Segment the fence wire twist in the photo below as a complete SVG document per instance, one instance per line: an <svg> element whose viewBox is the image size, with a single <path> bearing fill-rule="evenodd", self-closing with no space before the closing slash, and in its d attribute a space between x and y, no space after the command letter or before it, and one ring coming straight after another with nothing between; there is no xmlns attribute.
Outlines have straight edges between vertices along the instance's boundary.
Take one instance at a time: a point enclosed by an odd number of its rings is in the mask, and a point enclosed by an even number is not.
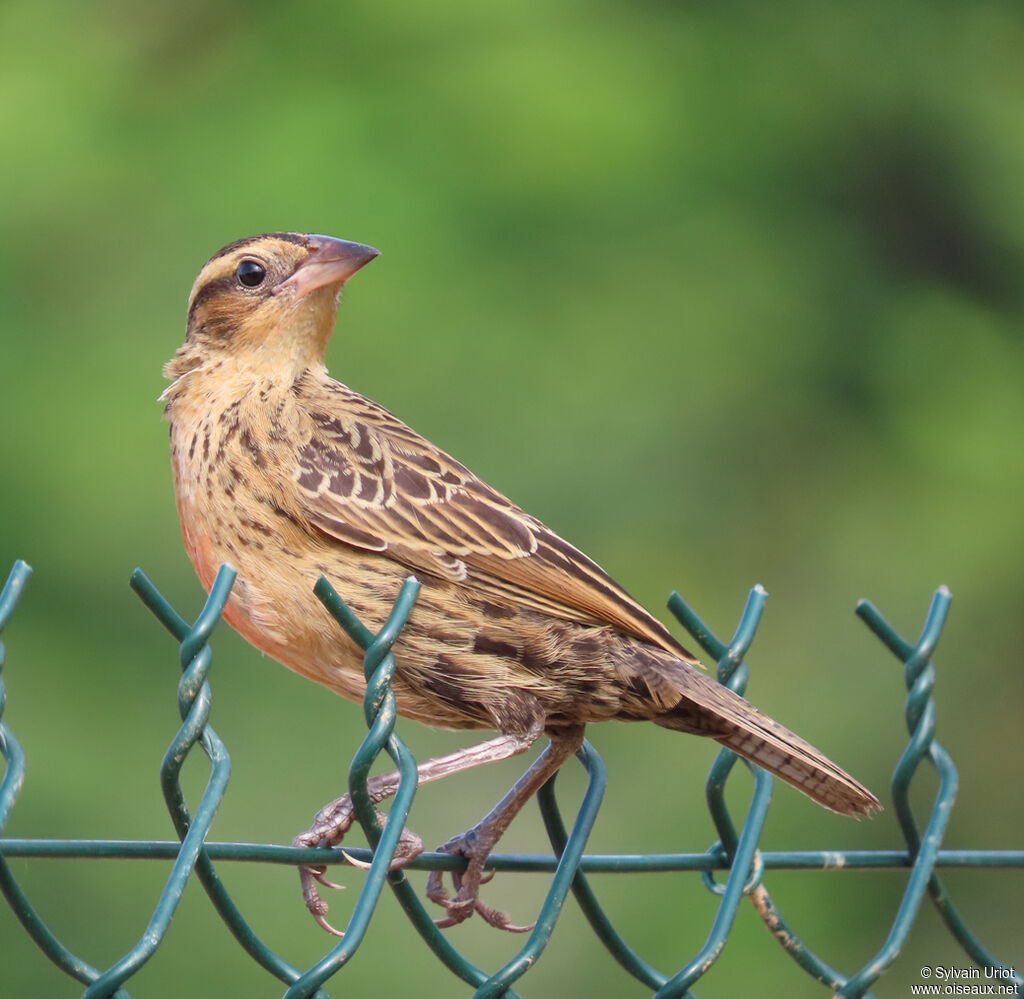
<svg viewBox="0 0 1024 999"><path fill-rule="evenodd" d="M345 852L370 864L343 937L315 966L301 972L267 946L251 928L215 873L214 860L255 860L296 865L344 862L341 850L205 842L228 781L231 759L210 724L210 638L228 599L236 574L227 564L220 569L203 610L192 625L180 616L139 569L131 577L132 588L179 644L178 706L182 721L160 766L163 795L178 839L173 842L19 839L0 839L0 890L30 937L57 967L86 986L83 997L129 999L123 986L160 947L188 879L194 872L223 921L250 957L286 985L285 999L328 999L322 986L348 962L363 941L385 882L430 950L480 998L516 995L511 986L540 958L570 890L602 944L622 967L660 999L682 998L722 954L742 898L747 896L774 938L803 970L841 997L862 997L895 960L910 933L927 892L952 935L972 961L1024 997L1024 979L987 951L960 918L936 871L943 866L1024 867L1024 851L940 850L957 791L958 775L951 757L935 739L934 668L931 662L952 598L945 586L935 592L920 638L912 645L899 636L871 603L862 600L856 612L903 665L908 695L905 714L910 740L896 767L891 786L896 817L907 849L884 851L762 852L756 849L771 799L773 777L748 763L755 785L745 820L738 830L725 803L724 788L738 757L724 748L716 755L706 786L707 805L719 839L704 853L615 856L583 854L605 790L606 776L601 758L587 741L576 755L589 778L582 805L568 832L556 799L553 778L537 797L553 856L492 855L488 870L554 872L535 925L518 954L493 974L478 968L451 945L419 900L403 870L388 871L416 791L416 760L395 732L397 716L391 682L397 664L390 650L412 610L421 584L412 577L405 582L382 629L376 635L364 627L325 578L318 580L315 594L350 637L364 650L366 735L351 763L348 780L354 808L371 848ZM102 972L66 948L45 924L14 879L7 857L141 857L173 859L171 872L141 938L116 963ZM881 949L849 977L829 966L805 945L770 897L762 881L768 869L907 868L911 869L904 893ZM721 900L706 940L693 958L670 976L653 967L628 945L603 910L587 878L588 872L695 871ZM755 635L768 593L754 586L731 641L721 642L676 592L668 607L717 665L718 680L742 695L750 678L745 658ZM25 754L2 719L6 696L3 674L4 646L0 641L0 749L6 764L0 787L0 832L4 827L25 777ZM402 775L386 826L381 828L366 788L370 769L384 751ZM908 803L912 779L926 758L938 772L939 786L922 833ZM197 744L210 762L210 777L193 816L179 784L182 766ZM32 574L28 564L17 561L0 595L0 635ZM425 852L408 868L455 870L466 863L463 857ZM714 871L728 871L724 885L714 881Z"/></svg>

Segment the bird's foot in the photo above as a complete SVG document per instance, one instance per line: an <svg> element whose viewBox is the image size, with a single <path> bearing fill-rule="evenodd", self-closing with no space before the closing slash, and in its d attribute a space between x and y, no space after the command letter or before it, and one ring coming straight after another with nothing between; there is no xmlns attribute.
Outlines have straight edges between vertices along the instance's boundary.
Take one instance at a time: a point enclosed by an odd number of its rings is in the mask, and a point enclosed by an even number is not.
<svg viewBox="0 0 1024 999"><path fill-rule="evenodd" d="M294 838L292 846L307 848L331 848L339 845L355 820L355 814L350 795L346 794L328 804L318 812L310 829ZM326 865L301 865L299 871L301 888L305 905L318 924L327 932L340 937L344 935L325 919L329 906L320 895L317 884L339 891L345 887L325 878ZM423 852L423 841L414 833L404 827L388 870L396 870ZM342 851L346 861L357 868L368 869L370 864L352 857ZM375 808L377 819L383 829L388 817Z"/></svg>
<svg viewBox="0 0 1024 999"><path fill-rule="evenodd" d="M493 844L479 826L450 840L438 848L438 852L457 854L466 858L468 862L465 870L451 872L455 895L451 896L443 882L443 872L437 870L431 871L427 881L426 894L431 901L445 909L446 916L434 922L440 929L457 925L477 913L491 926L508 932L519 933L530 932L535 924L515 925L507 914L488 905L478 898L480 886L491 880L493 872L484 877L483 868Z"/></svg>

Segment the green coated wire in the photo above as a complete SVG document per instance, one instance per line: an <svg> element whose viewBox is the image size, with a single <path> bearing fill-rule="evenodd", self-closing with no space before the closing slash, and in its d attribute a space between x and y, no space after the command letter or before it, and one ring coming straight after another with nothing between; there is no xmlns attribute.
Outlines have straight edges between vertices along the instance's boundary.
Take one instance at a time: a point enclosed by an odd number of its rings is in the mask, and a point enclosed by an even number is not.
<svg viewBox="0 0 1024 999"><path fill-rule="evenodd" d="M462 980L475 987L484 983L488 977L486 973L475 966L456 950L436 925L415 893L403 870L388 873L391 889L421 938L444 965ZM321 577L314 588L315 594L347 633L368 655L376 637L364 626L326 579ZM361 823L366 820L364 830L368 837L379 834L375 813L367 805L364 785L362 798L357 799L363 806L362 814L356 813ZM414 769L415 761L399 738L392 733L388 738L388 750L393 759L399 757ZM414 587L415 580L409 580L400 596L409 606L400 608L404 614L409 612L418 586ZM382 632L380 649L389 648L395 632L386 625ZM399 801L390 810L396 821L388 824L400 830L405 818L397 822ZM410 796L414 790L415 772L402 781ZM377 661L375 653L373 658L364 661L364 673L374 674L373 664ZM366 704L375 702L379 694L368 685ZM381 659L381 666L390 670L392 661L389 654ZM365 739L360 751L368 745ZM462 858L447 858L459 862ZM312 969L318 973L324 969Z"/></svg>
<svg viewBox="0 0 1024 999"><path fill-rule="evenodd" d="M301 978L301 972L272 951L255 933L229 895L212 863L214 856L205 844L196 864L196 873L211 902L229 930L242 947L260 966L288 985ZM180 644L186 642L194 632L193 626L180 616L141 570L137 569L131 574L130 585L145 605ZM218 755L227 751L212 727L206 725L203 736L204 748ZM181 845L177 843L171 857L176 856ZM328 999L325 993L317 993L318 999ZM172 819L179 813L172 808ZM183 653L179 658L188 660Z"/></svg>
<svg viewBox="0 0 1024 999"><path fill-rule="evenodd" d="M689 994L689 988L708 971L724 950L744 892L749 872L754 862L757 846L770 803L773 784L770 774L760 768L754 768L755 790L748 813L734 853L734 862L711 929L703 947L694 958L656 992L654 999L678 999Z"/></svg>
<svg viewBox="0 0 1024 999"><path fill-rule="evenodd" d="M750 671L743 660L750 647L768 595L763 586L755 585L750 592L732 641L726 646L675 591L670 597L669 608L705 651L717 660L717 677L741 696L745 691ZM806 972L833 989L845 983L846 978L826 963L807 947L779 910L761 881L766 865L762 855L760 872L753 872L745 890L765 925L787 953ZM724 784L738 757L729 751L722 751L716 757L706 787L707 804L720 838L709 852L719 849L724 853L734 852L738 836L724 801ZM721 892L722 888L714 882L709 871L701 874L709 890ZM748 768L756 776L763 771L748 764Z"/></svg>
<svg viewBox="0 0 1024 999"><path fill-rule="evenodd" d="M642 959L625 941L615 928L601 906L585 875L588 857L583 857L579 865L571 888L577 902L598 938L617 962L631 975L652 990L660 988L667 980L666 976ZM550 781L543 786L538 794L538 800L546 830L556 857L564 852L568 837L554 794L554 782ZM702 860L709 859L704 855L697 855ZM622 860L630 858L616 858Z"/></svg>
<svg viewBox="0 0 1024 999"><path fill-rule="evenodd" d="M180 848L180 841L16 838L0 838L0 857L41 859L89 859L172 860ZM910 869L913 865L913 857L905 850L843 850L759 851L765 870L818 870L827 872ZM206 841L202 852L212 860L294 866L302 864L348 864L344 854L369 863L373 852L365 848L311 848L259 843ZM587 854L581 858L580 871L585 874L650 874L680 872L728 871L731 866L727 860L706 851L701 853ZM979 868L1006 869L1024 868L1024 850L954 850L939 850L936 859L936 868L974 869ZM557 866L557 854L491 854L484 868L496 872L553 873ZM452 854L426 851L404 865L404 870L463 870L466 859Z"/></svg>
<svg viewBox="0 0 1024 999"><path fill-rule="evenodd" d="M230 593L234 570L223 566L199 619L190 627L137 569L131 585L180 644L179 710L184 721L165 756L161 780L180 843L0 839L0 889L34 941L59 968L88 986L84 996L129 998L121 987L158 948L193 867L222 918L251 957L289 986L286 996L328 998L319 986L347 962L362 940L386 879L420 935L446 966L475 989L476 999L515 995L510 986L536 962L547 943L570 888L600 940L625 969L663 999L684 997L722 952L743 894L749 894L767 926L802 969L841 995L858 998L891 965L914 924L924 892L928 891L954 937L977 964L1009 971L981 946L956 912L935 870L943 866L1024 867L1024 851L942 851L941 840L955 797L957 777L953 762L935 739L934 668L930 661L949 608L948 589L936 592L920 640L912 647L864 600L857 612L905 666L909 742L893 774L894 809L908 849L883 851L781 851L758 854L757 844L771 797L772 777L754 766L754 792L745 822L738 832L724 804L723 788L737 757L726 749L718 753L707 782L708 807L720 839L706 853L635 856L583 856L583 850L604 790L604 764L587 742L577 755L588 773L588 787L571 833L566 834L550 780L537 796L555 856L494 855L486 869L555 871L547 897L524 948L492 976L466 961L434 924L402 871L387 871L409 811L416 785L416 762L394 731L396 714L391 682L396 665L390 650L411 612L419 584L410 579L402 590L385 625L376 636L367 630L323 579L316 592L365 654L367 735L352 761L349 780L354 806L372 849L346 851L372 861L344 940L304 975L276 955L252 932L220 882L211 862L215 858L296 864L339 862L340 851L250 844L203 844L222 795L230 764L226 750L209 725L209 641ZM7 856L167 857L175 863L144 936L124 957L103 974L65 949L41 921L9 872ZM907 887L885 942L875 957L854 975L846 979L811 952L784 920L759 880L768 869L862 869L871 867L910 867ZM629 949L600 907L584 872L698 870L721 899L705 944L689 963L668 979ZM718 661L718 679L742 694L750 672L743 660L754 637L767 594L759 585L751 591L731 643L721 643L676 593L669 606L705 650ZM2 720L6 692L0 672L0 748L6 764L0 787L0 830L10 812L25 772L24 753ZM381 830L365 786L370 767L381 752L388 752L403 776L386 827ZM211 777L193 818L177 783L184 759L197 742L211 760ZM919 833L907 799L911 781L924 758L939 772L939 788L923 834ZM32 570L18 561L0 595L0 632L7 622ZM428 852L406 866L410 868L455 870L464 864L464 858ZM725 886L713 884L711 871L729 869ZM1024 995L1020 976L1006 978Z"/></svg>
<svg viewBox="0 0 1024 999"><path fill-rule="evenodd" d="M206 675L212 658L208 641L224 609L237 573L231 568L222 565L203 609L181 647L182 677L179 687L179 708L183 722L166 753L161 768L161 781L165 798L182 841L181 847L153 914L141 938L125 955L92 983L83 994L83 999L97 999L108 996L141 968L154 954L165 936L225 791L230 772L230 762L227 752L207 742L203 747L210 759L211 774L193 819L189 815L178 780L185 758L203 734L209 714L210 696Z"/></svg>
<svg viewBox="0 0 1024 999"><path fill-rule="evenodd" d="M369 683L363 705L371 731L358 753L350 771L350 788L357 813L371 842L380 834L371 804L366 796L361 809L358 796L366 795L366 777L385 737L394 728L393 697L386 688L395 669L389 649L410 611L418 584L414 579L406 582L410 589L407 608L403 608L403 595L399 597L392 616L374 640L326 580L320 579L315 591L327 608L355 641L366 650L365 668ZM569 888L599 806L604 786L604 767L592 749L581 755L591 779L580 813L534 928L521 951L499 971L478 983L477 997L507 995L513 982L535 963L546 945ZM389 863L408 812L408 807L400 807L397 795L384 835L394 829L394 843L383 858L375 855L374 863ZM472 967L459 966L463 978L477 978L480 972ZM324 962L317 974L331 974L340 966L335 963ZM408 783L415 789L415 763L410 776L404 774L399 791ZM435 926L434 933L428 935L427 941L432 947L437 943ZM353 935L353 924L351 920L344 940ZM345 956L350 956L361 939L360 935ZM382 728L375 736L375 727ZM385 705L390 709L385 717Z"/></svg>
<svg viewBox="0 0 1024 999"><path fill-rule="evenodd" d="M904 897L885 945L854 986L874 980L871 976L883 960L893 961L910 933L923 893L927 890L949 930L971 959L978 965L999 970L1016 988L1019 995L1024 995L1024 977L988 952L960 917L942 883L934 871L938 849L955 801L958 777L952 758L934 738L936 721L933 694L935 671L930 660L939 640L952 600L951 592L943 585L934 594L920 638L913 647L903 640L868 600L861 600L856 612L903 664L908 693L905 715L911 738L894 771L892 789L898 821L910 854L916 858ZM920 834L909 802L909 786L921 762L927 757L939 774L939 786L924 834Z"/></svg>
<svg viewBox="0 0 1024 999"><path fill-rule="evenodd" d="M74 954L60 942L37 913L18 884L4 857L0 855L0 889L16 917L43 953L64 973L87 985L99 977L100 971ZM26 764L24 751L2 720L7 697L2 671L5 659L5 648L0 640L0 752L6 763L3 779L0 783L0 832L5 825L24 780ZM31 567L22 560L16 560L0 595L0 633L2 633L22 594L32 573ZM117 999L129 999L127 992L118 989L114 994Z"/></svg>
<svg viewBox="0 0 1024 999"><path fill-rule="evenodd" d="M289 988L285 999L305 999L350 960L363 940L374 912L410 809L417 782L416 764L411 754L392 735L397 718L394 696L389 687L396 663L390 649L409 616L421 584L411 576L403 585L385 625L365 646L364 667L368 682L363 705L369 729L350 766L349 783L356 815L374 850L373 858L342 939L327 955ZM392 806L390 820L382 832L367 790L368 775L377 756L385 749L401 772L401 781ZM330 611L339 610L341 618L353 629L349 633L361 645L370 635L322 576L315 591Z"/></svg>
<svg viewBox="0 0 1024 999"><path fill-rule="evenodd" d="M774 779L766 770L747 764L754 777L754 793L742 831L737 834L724 799L725 783L738 758L731 750L721 749L713 762L706 785L705 797L720 840L708 852L719 851L733 863L725 888L719 892L709 873L704 875L706 885L722 897L705 945L692 960L656 991L656 999L675 999L689 994L690 987L707 972L723 951L743 896L753 890L760 881L760 873L754 868L757 845L771 800ZM768 594L762 586L756 585L750 592L733 637L727 645L721 642L675 592L670 599L670 608L688 628L706 651L717 657L717 680L741 695L745 689L749 673L744 659L754 639Z"/></svg>
<svg viewBox="0 0 1024 999"><path fill-rule="evenodd" d="M930 752L934 744L935 719L934 702L931 695L934 684L934 670L929 661L947 616L950 600L949 592L943 589L935 594L920 640L905 658L905 674L910 695L907 702L906 716L911 738L896 767L892 781L892 790L898 820L909 850L916 860L889 933L879 952L837 991L838 996L859 997L890 967L902 948L913 924L934 868L934 859L946 828L958 786L958 773L947 755ZM939 786L924 836L918 834L908 801L909 785L921 761L927 754L935 764L939 775ZM858 609L865 613L868 606L862 603ZM880 616L876 614L870 618L879 624Z"/></svg>
<svg viewBox="0 0 1024 999"><path fill-rule="evenodd" d="M528 970L535 965L548 942L576 874L584 848L600 807L607 781L606 770L600 756L585 739L576 755L587 771L589 780L582 804L573 827L561 851L556 869L547 895L525 945L514 957L475 992L473 999L494 999L508 994L509 987ZM553 776L545 786L553 786Z"/></svg>
<svg viewBox="0 0 1024 999"><path fill-rule="evenodd" d="M24 781L25 767L25 757L20 745L2 721L6 703L6 687L2 672L6 654L4 644L0 639L0 750L6 762L4 776L0 786L0 831L4 826ZM19 559L14 565L0 594L0 636L14 611L32 573L31 567Z"/></svg>

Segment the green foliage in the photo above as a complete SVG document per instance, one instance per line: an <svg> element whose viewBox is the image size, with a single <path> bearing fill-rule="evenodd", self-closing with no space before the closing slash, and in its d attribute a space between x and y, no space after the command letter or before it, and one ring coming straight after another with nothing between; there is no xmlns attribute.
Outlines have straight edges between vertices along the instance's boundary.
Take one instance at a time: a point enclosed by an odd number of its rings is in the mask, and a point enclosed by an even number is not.
<svg viewBox="0 0 1024 999"><path fill-rule="evenodd" d="M855 599L868 594L911 639L937 583L948 583L956 598L938 659L939 737L960 765L962 787L947 846L1019 848L1022 673L1024 348L1023 17L1010 3L794 5L572 2L131 3L8 0L0 9L0 460L0 576L20 556L37 569L7 638L8 721L28 753L28 777L7 836L171 837L155 774L177 722L175 663L164 636L127 589L128 572L139 563L183 612L197 612L202 596L179 543L160 411L161 366L183 338L186 293L203 260L233 238L275 228L320 231L375 244L384 255L351 283L328 360L333 375L383 403L592 555L655 610L674 586L722 633L731 627L753 582L773 593L754 651L749 696L882 792L904 741L900 671L852 616ZM215 640L213 721L235 763L215 838L286 842L337 789L363 729L359 710L282 671L225 630ZM671 733L608 725L587 733L609 764L609 791L590 850L702 850L714 837L698 796L713 749ZM139 936L164 873L157 864L20 862L16 872L48 921L96 965L111 961ZM788 917L836 967L857 966L878 946L891 920L902 874L772 877ZM275 986L246 960L192 885L166 944L133 984L136 995L273 995ZM592 878L633 945L662 968L680 967L702 943L715 903L691 876ZM338 994L451 995L453 984L386 898ZM297 966L312 964L329 945L303 913L293 872L233 866L221 872L255 927ZM569 905L549 950L523 983L524 995L635 995ZM775 849L897 846L891 813L858 825L830 816L779 787L762 845ZM737 935L699 994L809 994L807 980L753 928ZM515 764L422 792L411 823L432 845L480 817L515 777ZM959 878L953 886L968 921L988 920L986 943L1007 962L1023 965L1016 875ZM0 907L0 995L74 995ZM958 963L938 922L923 920L878 996L904 995L921 964ZM503 876L484 891L524 921L541 894L539 878ZM482 967L496 967L516 944L469 924L451 932ZM405 724L400 732L420 758L466 741ZM508 849L543 849L539 820L526 815L509 831Z"/></svg>

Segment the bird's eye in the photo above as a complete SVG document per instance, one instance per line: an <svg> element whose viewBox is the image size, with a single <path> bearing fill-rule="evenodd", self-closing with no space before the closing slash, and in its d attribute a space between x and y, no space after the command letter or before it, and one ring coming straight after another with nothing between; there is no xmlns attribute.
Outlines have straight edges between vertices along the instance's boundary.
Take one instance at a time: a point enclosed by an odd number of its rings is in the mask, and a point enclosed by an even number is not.
<svg viewBox="0 0 1024 999"><path fill-rule="evenodd" d="M236 277L242 285L252 288L257 287L265 281L266 273L266 269L262 264L255 260L247 259L239 263L236 272Z"/></svg>

